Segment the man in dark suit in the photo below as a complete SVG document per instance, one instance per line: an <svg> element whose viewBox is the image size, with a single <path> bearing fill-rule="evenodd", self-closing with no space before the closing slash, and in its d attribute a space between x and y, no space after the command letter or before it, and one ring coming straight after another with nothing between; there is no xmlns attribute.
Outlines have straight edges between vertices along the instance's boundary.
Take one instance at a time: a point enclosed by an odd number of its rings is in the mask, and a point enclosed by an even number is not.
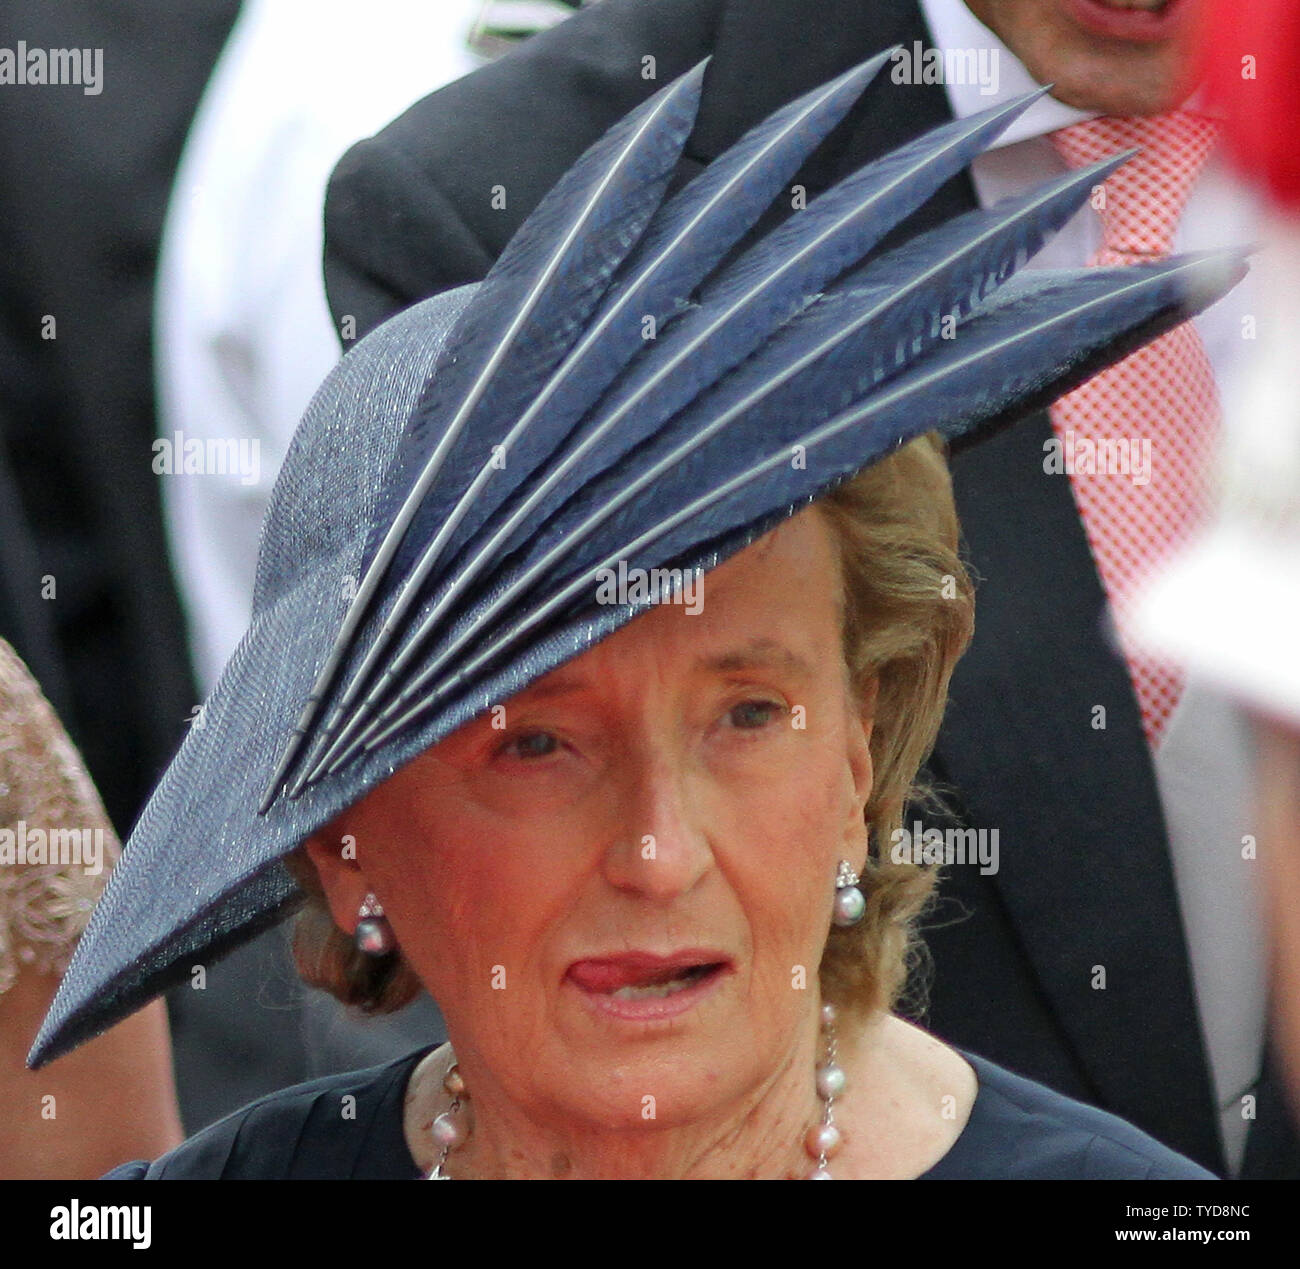
<svg viewBox="0 0 1300 1269"><path fill-rule="evenodd" d="M1214 901L1213 877L1190 880L1180 835L1167 827L1163 791L1130 673L1105 634L1106 590L1068 482L1045 477L1044 449L1054 434L1046 411L953 457L954 482L970 561L980 582L976 639L953 680L952 704L930 766L964 824L999 830L1001 858L996 874L961 866L948 869L940 917L926 935L935 966L927 1022L938 1035L1126 1118L1216 1171L1258 1175L1300 1175L1300 1155L1272 1079L1260 1032L1244 1084L1221 1075L1242 1057L1221 1054L1234 1024L1203 1013L1232 1006L1211 985L1224 979L1214 938L1186 938ZM481 278L522 220L570 163L614 120L670 79L710 55L698 119L675 180L682 184L770 110L883 48L933 44L926 16L958 29L978 17L995 29L1019 74L1059 81L1058 98L1084 112L1151 114L1179 102L1188 43L1179 0L1162 15L1116 16L1103 0L972 0L970 6L890 0L730 0L605 0L517 53L431 96L346 157L335 172L326 207L326 281L339 329L359 336L391 314L435 292ZM942 82L890 83L884 75L795 177L810 196L909 137L952 118L953 103ZM945 185L908 223L910 232L977 205L981 193L964 174Z"/></svg>

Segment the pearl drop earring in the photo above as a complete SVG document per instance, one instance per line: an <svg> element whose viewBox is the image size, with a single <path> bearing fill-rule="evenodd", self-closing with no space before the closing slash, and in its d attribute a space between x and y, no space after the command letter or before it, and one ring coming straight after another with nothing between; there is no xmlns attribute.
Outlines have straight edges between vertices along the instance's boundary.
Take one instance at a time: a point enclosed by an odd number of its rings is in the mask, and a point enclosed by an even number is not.
<svg viewBox="0 0 1300 1269"><path fill-rule="evenodd" d="M833 908L833 921L835 925L842 927L852 926L861 921L866 912L866 902L862 892L858 887L859 877L847 860L841 860L838 867L835 883L836 891Z"/></svg>
<svg viewBox="0 0 1300 1269"><path fill-rule="evenodd" d="M355 929L354 939L357 949L368 956L379 957L389 954L395 949L396 941L391 927L385 917L384 910L373 893L367 893L359 911L359 919Z"/></svg>

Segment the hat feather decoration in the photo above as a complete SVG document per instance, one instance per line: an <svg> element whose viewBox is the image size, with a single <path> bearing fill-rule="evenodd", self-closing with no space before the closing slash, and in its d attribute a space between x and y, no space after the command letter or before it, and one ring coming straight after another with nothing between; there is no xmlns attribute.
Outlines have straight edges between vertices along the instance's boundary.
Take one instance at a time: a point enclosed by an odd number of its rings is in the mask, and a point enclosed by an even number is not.
<svg viewBox="0 0 1300 1269"><path fill-rule="evenodd" d="M705 63L658 92L591 148L545 197L508 245L468 307L431 393L416 412L387 484L388 507L402 502L376 547L347 618L267 794L288 768L359 626L391 573L403 576L403 595L344 690L317 743L318 753L335 731L455 530L470 513L479 524L508 492L493 459L505 452L517 471L528 471L546 458L565 433L642 346L646 319L665 322L753 224L885 64L883 53L774 112L662 207L660 201L694 120ZM535 347L539 332L548 348L559 343L548 325L558 313L560 330L569 333L603 297L605 303L566 357L540 358ZM657 210L631 260L610 286L612 275ZM505 335L517 333L518 355L512 365L504 360ZM626 192L641 173L634 206ZM573 260L590 258L594 264L575 268ZM427 543L413 562L414 542ZM558 270L569 286L550 281Z"/></svg>
<svg viewBox="0 0 1300 1269"><path fill-rule="evenodd" d="M508 483L516 497L468 565L453 576L436 605L385 668L346 727L324 735L334 741L304 779L339 765L334 759L354 731L358 729L466 588L474 582L483 563L496 558L589 479L592 463L605 464L623 454L756 349L778 327L810 303L823 286L859 260L1022 113L1042 92L1034 92L965 120L943 126L858 171L815 200L702 286L697 300L659 335L654 357L634 357L647 342L640 319L627 350L628 369L561 456L535 484L519 487L520 468ZM422 581L429 576L441 550L447 555L464 544L467 529L482 523L494 506L487 504L434 539L420 559L418 574ZM510 463L528 463L530 455L518 456L508 437L497 451ZM494 465L487 459L473 489L482 489ZM509 434L518 437L537 415L531 410ZM744 153L751 144L746 137L735 147Z"/></svg>
<svg viewBox="0 0 1300 1269"><path fill-rule="evenodd" d="M480 406L496 412L519 404L518 388L551 370L608 288L610 277L635 243L660 203L696 114L703 74L703 63L634 109L586 152L516 234L494 266L462 322L457 355L442 358L422 409L414 413L384 492L368 552L370 563L295 731L295 743L314 717L321 695L334 676L450 448ZM286 767L295 750L291 745L281 762Z"/></svg>
<svg viewBox="0 0 1300 1269"><path fill-rule="evenodd" d="M976 211L924 234L849 275L844 284L818 297L779 331L759 354L676 417L677 399L660 402L660 413L629 419L622 406L630 394L621 390L573 450L553 464L540 490L530 495L487 540L475 543L418 630L389 668L394 678L457 597L482 571L515 553L579 489L578 508L592 506L580 523L570 512L551 556L578 549L589 531L659 477L653 460L669 452L668 468L736 420L765 435L769 417L785 413L811 423L862 393L942 334L944 317L964 315L1041 246L1083 203L1094 186L1124 160L1113 159L1073 173L995 209ZM462 651L462 642L452 638L379 714L380 724L362 735L379 740L444 664ZM514 574L509 587L494 596L495 612L545 575L554 558ZM637 453L640 471L626 472L616 462L635 446L652 441L655 449ZM466 638L486 618L480 611ZM683 320L668 337L688 326Z"/></svg>
<svg viewBox="0 0 1300 1269"><path fill-rule="evenodd" d="M675 193L669 191L698 110L703 64L657 92L595 143L536 207L482 283L424 301L372 331L341 359L307 410L277 482L264 529L251 627L142 816L83 936L29 1061L47 1062L279 917L297 894L283 858L416 755L633 619L645 603L600 601L604 569L708 569L905 442L934 428L956 443L1029 412L1214 301L1245 271L1239 254L1187 257L1123 269L1017 272L1124 156L898 241L897 227L1035 102L1037 92L931 131L851 174L748 245L740 245L889 59L889 50L777 110Z"/></svg>
<svg viewBox="0 0 1300 1269"><path fill-rule="evenodd" d="M665 207L668 231L654 217L645 231L653 250L633 252L630 284L616 271L605 311L618 310L621 322L596 321L603 374L586 372L591 333L539 388L521 414L506 412L480 431L459 433L441 480L414 517L408 538L423 548L398 547L393 563L403 591L374 640L362 654L287 792L294 797L418 715L417 697L430 709L452 688L431 689L435 675L536 587L549 590L546 612L558 609L556 568L585 542L586 522L498 589L488 612L478 611L463 632L427 655L430 642L461 614L466 596L598 476L611 472L602 517L648 472L615 466L651 438L741 421L762 434L756 408L808 410L868 390L884 376L880 349L893 348L894 369L917 365L945 317L961 317L1011 275L1128 155L1097 163L996 209L968 214L897 249L858 277L844 277L907 216L980 153L1046 90L1040 89L925 134L848 176L710 277L708 272L781 187L768 187L732 221L700 271L676 275L684 293L672 296L664 331L647 340L644 307L621 302L640 285L639 261L659 258L659 243L676 238L678 203L701 204L715 186L771 148L774 129L790 146L788 120L820 110L819 127L805 140L821 140L885 60L879 57L798 100L747 134ZM720 422L702 421L694 404L702 394L716 404L719 384L734 397ZM373 587L364 586L354 606L359 612L384 585L385 556L372 565ZM437 598L416 621L411 610L430 592ZM282 776L300 752L296 741L276 775ZM341 634L338 659L349 650Z"/></svg>
<svg viewBox="0 0 1300 1269"><path fill-rule="evenodd" d="M1005 388L989 391L989 372L1008 375L1025 402L1046 403L1095 372L1098 354L1105 358L1115 344L1115 322L1145 312L1148 324L1165 325L1207 281L1203 259L1095 272L1095 276L1042 274L1013 280L987 309L969 320L960 337L917 370L814 427L800 411L810 399L797 387L761 409L768 450L756 461L721 429L675 429L659 439L679 438L676 446L647 463L631 482L617 470L576 500L549 534L560 543L536 558L525 557L439 648L436 655L380 717L381 726L365 738L371 750L482 673L540 625L596 591L602 573L626 562L628 570L696 566L683 554L705 542L707 555L729 555L787 517L792 507L810 502L843 479L932 427L958 438L974 423L992 421ZM532 608L503 622L521 596L542 596ZM452 671L449 664L473 645L483 645ZM1021 360L1018 374L1006 364L1010 348ZM807 456L805 466L791 462L795 446ZM737 455L744 455L747 465L736 470ZM723 538L745 530L723 548Z"/></svg>

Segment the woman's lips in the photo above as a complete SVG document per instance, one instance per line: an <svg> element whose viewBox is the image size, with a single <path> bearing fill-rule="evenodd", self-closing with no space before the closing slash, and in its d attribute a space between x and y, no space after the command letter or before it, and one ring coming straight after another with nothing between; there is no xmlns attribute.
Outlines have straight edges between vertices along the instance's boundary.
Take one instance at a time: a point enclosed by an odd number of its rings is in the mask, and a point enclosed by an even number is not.
<svg viewBox="0 0 1300 1269"><path fill-rule="evenodd" d="M730 969L730 961L718 952L694 949L666 956L637 952L608 957L582 959L569 965L564 981L580 992L585 1003L607 1016L636 1021L654 1020L678 1016L691 1008L713 990Z"/></svg>
<svg viewBox="0 0 1300 1269"><path fill-rule="evenodd" d="M1067 9L1078 24L1090 33L1101 37L1138 42L1157 42L1169 39L1179 32L1192 15L1193 3L1189 0L1169 0L1157 9L1119 7L1104 0L1066 0Z"/></svg>

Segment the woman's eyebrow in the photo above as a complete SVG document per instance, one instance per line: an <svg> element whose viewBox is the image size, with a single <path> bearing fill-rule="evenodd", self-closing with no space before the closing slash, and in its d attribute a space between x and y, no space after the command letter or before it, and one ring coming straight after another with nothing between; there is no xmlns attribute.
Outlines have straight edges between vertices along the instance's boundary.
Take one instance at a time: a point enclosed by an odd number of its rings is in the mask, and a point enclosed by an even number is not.
<svg viewBox="0 0 1300 1269"><path fill-rule="evenodd" d="M591 690L592 684L588 678L573 676L565 676L552 679L548 676L526 687L516 695L520 701L531 701L578 693Z"/></svg>
<svg viewBox="0 0 1300 1269"><path fill-rule="evenodd" d="M752 641L740 648L698 658L695 664L697 669L715 672L726 672L754 668L776 668L811 678L816 673L812 663L783 644L773 639L764 638Z"/></svg>
<svg viewBox="0 0 1300 1269"><path fill-rule="evenodd" d="M695 671L722 673L755 668L777 668L808 678L814 677L815 670L811 662L775 639L765 638L753 640L739 648L697 657L692 667ZM587 677L573 675L561 675L553 679L548 676L522 690L517 696L520 701L533 701L580 693L592 690L593 684Z"/></svg>

